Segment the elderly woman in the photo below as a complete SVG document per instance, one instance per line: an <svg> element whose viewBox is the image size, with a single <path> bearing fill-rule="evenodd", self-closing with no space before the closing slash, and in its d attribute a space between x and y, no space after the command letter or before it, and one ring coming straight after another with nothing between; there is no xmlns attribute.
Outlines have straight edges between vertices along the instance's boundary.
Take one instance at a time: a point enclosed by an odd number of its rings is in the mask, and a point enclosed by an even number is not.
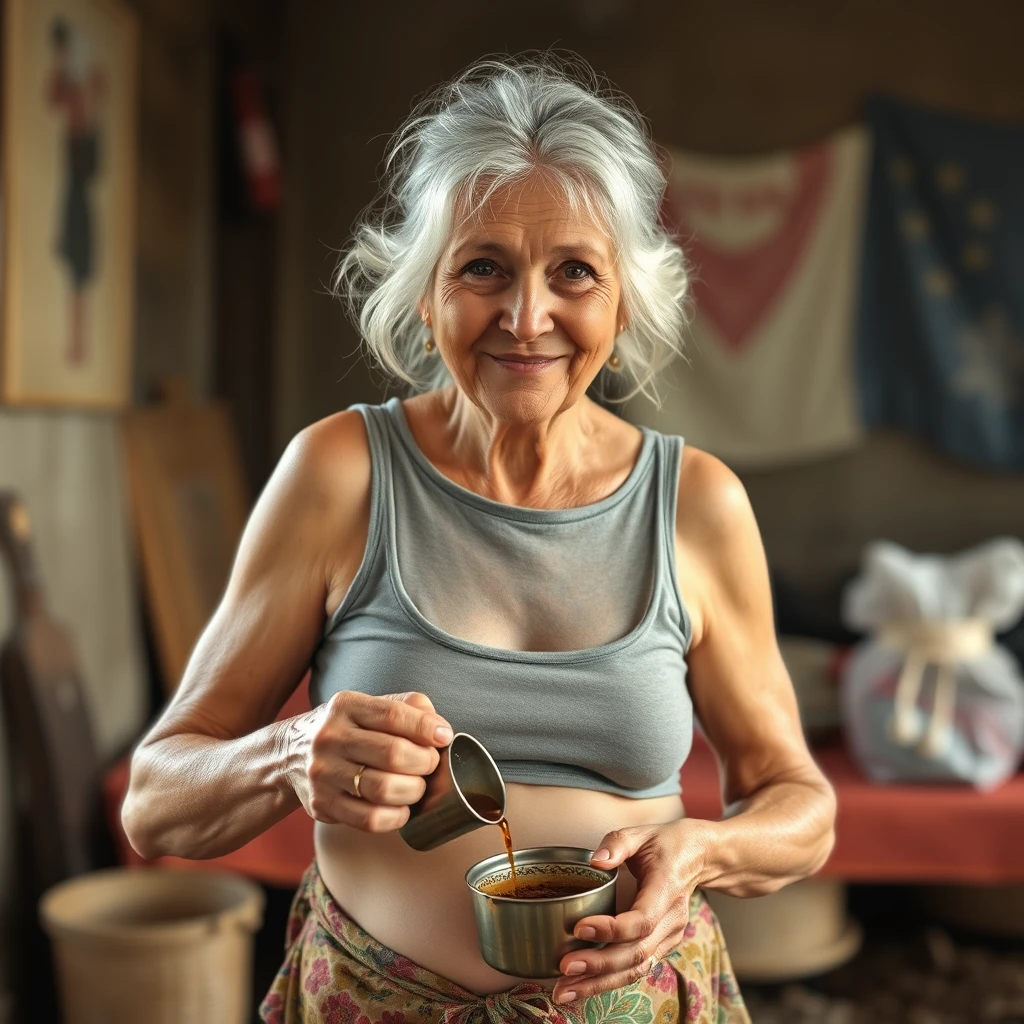
<svg viewBox="0 0 1024 1024"><path fill-rule="evenodd" d="M250 517L222 603L198 643L174 700L135 753L123 822L141 854L208 858L234 850L301 805L314 820L316 857L292 907L286 962L262 1008L264 1021L319 1022L498 1020L748 1021L719 930L700 888L747 897L771 892L820 868L833 844L834 797L805 748L792 689L776 645L765 560L750 505L737 478L713 456L622 420L588 397L609 372L633 390L651 388L654 371L680 347L686 278L682 254L657 221L665 181L642 119L629 102L548 59L479 63L418 109L393 141L382 206L363 221L338 270L337 288L355 305L364 342L385 370L420 387L415 397L340 412L306 429L292 442ZM454 729L470 732L493 752L508 786L507 814L519 847L559 844L595 849L594 866L621 866L617 915L583 919L576 935L606 944L566 955L555 984L504 976L482 960L464 874L470 864L502 850L499 830L484 827L427 853L413 851L398 835ZM691 746L694 709L722 762L728 815L721 822L686 818L680 800L679 771ZM310 665L313 711L276 723L273 719Z"/></svg>

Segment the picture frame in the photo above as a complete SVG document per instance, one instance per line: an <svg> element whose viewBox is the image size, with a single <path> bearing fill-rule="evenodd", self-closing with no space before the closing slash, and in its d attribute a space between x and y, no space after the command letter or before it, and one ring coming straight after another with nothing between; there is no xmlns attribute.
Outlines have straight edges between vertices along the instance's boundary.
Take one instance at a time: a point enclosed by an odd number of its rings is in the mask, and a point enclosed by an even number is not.
<svg viewBox="0 0 1024 1024"><path fill-rule="evenodd" d="M138 27L136 13L120 0L3 0L3 64L2 192L3 214L0 399L10 404L96 408L123 408L130 400L133 315L138 66Z"/></svg>

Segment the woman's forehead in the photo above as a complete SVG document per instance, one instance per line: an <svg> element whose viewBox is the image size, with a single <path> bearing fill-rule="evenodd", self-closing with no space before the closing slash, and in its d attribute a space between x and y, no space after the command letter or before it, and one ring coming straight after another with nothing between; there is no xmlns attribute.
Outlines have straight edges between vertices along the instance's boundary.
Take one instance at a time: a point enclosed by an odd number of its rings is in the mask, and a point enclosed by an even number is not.
<svg viewBox="0 0 1024 1024"><path fill-rule="evenodd" d="M545 248L573 251L587 250L590 256L611 258L611 241L607 229L589 202L570 202L563 187L545 177L534 175L524 180L485 191L486 186L479 186L474 203L464 194L456 203L453 229L447 248L453 254L468 248L499 248L513 246L527 239L544 244Z"/></svg>

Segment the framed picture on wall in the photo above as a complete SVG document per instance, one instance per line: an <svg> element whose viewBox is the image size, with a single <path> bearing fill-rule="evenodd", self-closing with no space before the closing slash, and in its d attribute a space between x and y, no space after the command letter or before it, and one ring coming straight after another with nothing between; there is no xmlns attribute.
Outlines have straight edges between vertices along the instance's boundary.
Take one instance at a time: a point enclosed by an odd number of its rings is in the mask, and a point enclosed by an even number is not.
<svg viewBox="0 0 1024 1024"><path fill-rule="evenodd" d="M130 393L132 344L137 74L137 22L133 11L121 0L4 0L3 152L2 397L7 403L115 408L126 404Z"/></svg>

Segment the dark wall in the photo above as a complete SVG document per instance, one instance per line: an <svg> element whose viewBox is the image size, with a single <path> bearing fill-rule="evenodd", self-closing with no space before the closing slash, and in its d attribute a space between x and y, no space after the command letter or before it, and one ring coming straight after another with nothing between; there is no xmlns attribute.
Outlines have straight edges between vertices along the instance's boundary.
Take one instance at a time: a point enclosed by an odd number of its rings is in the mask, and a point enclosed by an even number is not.
<svg viewBox="0 0 1024 1024"><path fill-rule="evenodd" d="M144 401L167 376L184 377L194 398L201 399L209 396L213 342L214 268L213 262L214 170L211 105L213 58L210 27L213 14L204 0L130 0L139 20L139 83L134 399Z"/></svg>

